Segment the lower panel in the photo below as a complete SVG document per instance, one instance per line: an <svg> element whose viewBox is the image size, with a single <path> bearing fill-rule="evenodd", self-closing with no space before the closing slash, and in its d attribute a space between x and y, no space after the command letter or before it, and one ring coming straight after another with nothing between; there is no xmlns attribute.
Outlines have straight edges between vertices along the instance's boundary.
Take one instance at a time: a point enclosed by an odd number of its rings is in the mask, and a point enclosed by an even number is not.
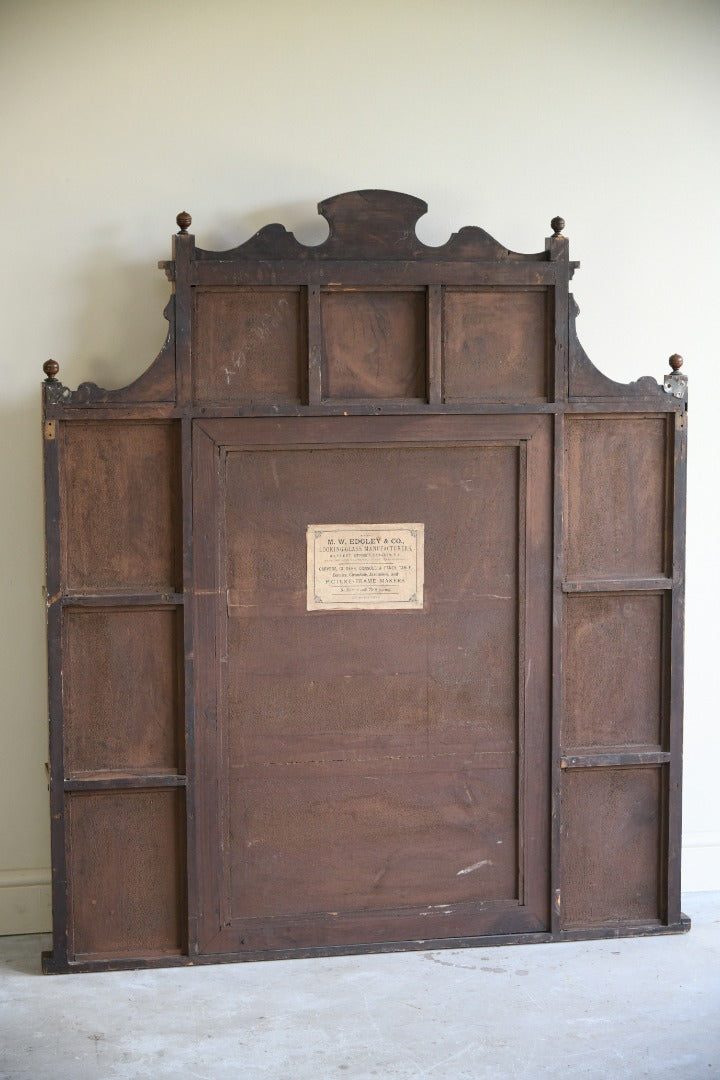
<svg viewBox="0 0 720 1080"><path fill-rule="evenodd" d="M73 793L67 800L69 882L73 883L69 895L70 925L69 955L75 958L162 955L185 950L184 855L184 793L177 790L139 790L116 792Z"/></svg>
<svg viewBox="0 0 720 1080"><path fill-rule="evenodd" d="M664 858L662 836L663 766L607 767L567 770L563 782L562 811L563 815L561 908L563 930L627 923L646 925L663 922Z"/></svg>

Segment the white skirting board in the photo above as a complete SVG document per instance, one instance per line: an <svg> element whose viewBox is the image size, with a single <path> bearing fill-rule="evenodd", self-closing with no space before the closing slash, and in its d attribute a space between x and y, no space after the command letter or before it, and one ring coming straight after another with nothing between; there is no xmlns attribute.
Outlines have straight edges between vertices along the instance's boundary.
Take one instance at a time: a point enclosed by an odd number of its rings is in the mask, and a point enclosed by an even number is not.
<svg viewBox="0 0 720 1080"><path fill-rule="evenodd" d="M52 926L51 907L50 868L35 868L16 870L0 869L0 935L13 935L43 932L49 932Z"/></svg>
<svg viewBox="0 0 720 1080"><path fill-rule="evenodd" d="M681 880L683 892L695 892L720 890L720 833L713 831L693 831L685 834L683 839Z"/></svg>

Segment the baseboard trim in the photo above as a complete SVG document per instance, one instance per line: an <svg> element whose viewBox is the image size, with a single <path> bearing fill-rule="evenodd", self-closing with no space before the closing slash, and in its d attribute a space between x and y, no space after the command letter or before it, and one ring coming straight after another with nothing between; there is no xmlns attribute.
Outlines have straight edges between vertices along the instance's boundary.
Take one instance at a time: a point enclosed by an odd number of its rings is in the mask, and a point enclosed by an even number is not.
<svg viewBox="0 0 720 1080"><path fill-rule="evenodd" d="M682 856L682 892L699 892L720 890L720 833L715 831L697 831L685 834L683 841Z"/></svg>
<svg viewBox="0 0 720 1080"><path fill-rule="evenodd" d="M51 874L49 868L32 868L28 869L0 869L0 935L11 935L49 932L52 926L51 905Z"/></svg>

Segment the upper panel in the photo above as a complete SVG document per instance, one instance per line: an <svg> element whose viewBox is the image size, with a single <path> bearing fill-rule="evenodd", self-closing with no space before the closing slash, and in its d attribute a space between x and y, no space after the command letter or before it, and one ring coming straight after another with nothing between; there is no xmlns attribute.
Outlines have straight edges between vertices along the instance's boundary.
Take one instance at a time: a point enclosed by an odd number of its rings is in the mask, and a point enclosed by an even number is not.
<svg viewBox="0 0 720 1080"><path fill-rule="evenodd" d="M377 411L380 402L407 411L448 407L451 411L525 406L539 408L569 400L652 400L658 410L673 409L684 395L686 380L674 369L663 387L650 377L627 386L612 381L595 370L574 335L575 307L567 288L577 264L570 263L562 218L552 219L553 234L538 253L514 253L479 227L463 227L439 247L430 247L417 238L416 222L428 209L422 200L393 191L367 190L345 193L318 204L330 231L324 243L306 247L281 225L268 225L235 249L217 252L198 248L189 232L190 214L179 214L172 261L161 263L174 287L166 313L170 326L167 340L154 364L128 388L110 391L85 382L73 393L59 382L56 362L46 364L46 416L54 416L70 407L85 409L115 405L195 411L199 414L266 414L300 411Z"/></svg>

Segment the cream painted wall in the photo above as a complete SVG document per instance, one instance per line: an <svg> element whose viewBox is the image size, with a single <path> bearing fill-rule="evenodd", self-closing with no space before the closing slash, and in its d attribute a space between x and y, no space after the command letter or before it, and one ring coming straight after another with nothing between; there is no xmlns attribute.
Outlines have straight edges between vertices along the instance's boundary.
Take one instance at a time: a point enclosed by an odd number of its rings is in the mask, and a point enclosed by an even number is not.
<svg viewBox="0 0 720 1080"><path fill-rule="evenodd" d="M720 749L717 600L710 586L719 548L717 402L720 127L720 5L714 0L507 0L502 4L473 0L263 0L172 0L5 0L0 5L0 205L3 221L0 441L1 686L0 707L0 932L26 932L49 927L45 666L39 385L43 360L56 357L68 386L88 378L108 386L122 385L144 370L164 339L167 284L155 261L168 257L176 212L190 209L199 245L214 248L232 247L268 221L280 220L307 242L319 242L325 231L313 208L319 199L353 188L384 187L420 195L431 207L419 230L423 240L438 244L464 224L478 224L517 250L541 250L552 215L564 215L573 256L584 264L575 281L581 339L597 366L623 382L647 373L662 377L669 353L683 352L691 385L688 559L685 814L686 889L720 888L720 803L716 796Z"/></svg>

